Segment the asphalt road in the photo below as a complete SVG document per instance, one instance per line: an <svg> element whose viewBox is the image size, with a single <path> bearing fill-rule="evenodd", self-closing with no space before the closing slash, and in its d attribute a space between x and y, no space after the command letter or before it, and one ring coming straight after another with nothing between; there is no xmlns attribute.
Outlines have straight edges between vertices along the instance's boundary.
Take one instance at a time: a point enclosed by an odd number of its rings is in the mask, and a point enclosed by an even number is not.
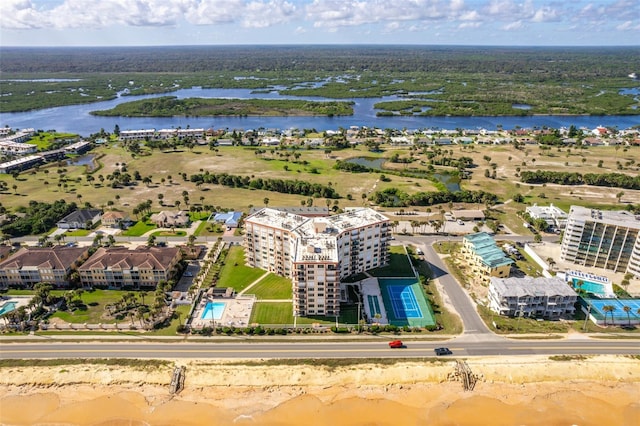
<svg viewBox="0 0 640 426"><path fill-rule="evenodd" d="M79 343L75 342L63 343L54 342L38 343L13 343L3 344L0 353L0 359L89 358L133 358L137 359L152 358L184 359L193 358L198 359L211 358L228 359L232 358L249 359L342 358L418 358L434 356L433 348L445 346L452 350L454 356L523 355L547 355L640 354L640 347L636 341L624 340L590 340L586 339L540 340L531 341L500 339L475 340L462 337L445 342L406 341L406 347L401 349L390 349L387 344L388 340L372 342L355 342L351 341L337 342L273 342L269 343L252 341L237 343L220 342L202 343L140 343L136 342L98 343L93 342Z"/></svg>
<svg viewBox="0 0 640 426"><path fill-rule="evenodd" d="M406 340L407 348L390 350L384 337L375 342L341 341L334 339L314 343L294 341L267 342L247 340L240 342L215 341L205 342L166 342L162 343L136 342L72 342L64 343L53 341L30 343L2 343L0 350L0 359L79 358L237 358L242 359L311 358L418 358L434 356L433 348L447 346L456 356L525 355L566 355L627 354L640 355L640 346L637 340L625 339L615 339L599 340L580 335L570 339L514 340L498 336L491 332L480 318L476 310L475 304L461 286L448 272L432 245L437 240L460 240L462 237L424 236L397 236L398 241L420 246L425 254L425 258L433 272L434 278L438 278L455 311L461 316L465 332L460 336L445 342ZM513 241L531 241L530 237L508 236ZM241 241L240 236L228 240Z"/></svg>

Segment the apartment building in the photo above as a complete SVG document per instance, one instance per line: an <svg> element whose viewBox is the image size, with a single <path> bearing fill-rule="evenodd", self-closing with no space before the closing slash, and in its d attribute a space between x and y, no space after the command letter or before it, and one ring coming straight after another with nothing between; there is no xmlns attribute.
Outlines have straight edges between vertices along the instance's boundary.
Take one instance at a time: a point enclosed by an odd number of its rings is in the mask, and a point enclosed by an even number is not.
<svg viewBox="0 0 640 426"><path fill-rule="evenodd" d="M491 277L489 287L489 306L491 310L501 315L514 317L518 316L551 319L555 319L572 316L575 311L574 305L577 300L577 293L560 278L532 277L526 276L522 278L503 278Z"/></svg>
<svg viewBox="0 0 640 426"><path fill-rule="evenodd" d="M496 244L495 240L488 234L484 232L466 235L463 239L463 246L461 252L464 258L468 263L472 270L473 274L484 282L489 283L491 277L509 277L511 265L515 262L505 254Z"/></svg>
<svg viewBox="0 0 640 426"><path fill-rule="evenodd" d="M308 217L268 208L264 208L245 219L245 248L247 264L290 278L293 286L293 311L296 316L322 315L337 316L340 311L340 302L346 300L346 287L341 287L340 282L345 277L386 265L388 261L388 241L390 237L389 219L369 208L357 209L338 215L323 217Z"/></svg>
<svg viewBox="0 0 640 426"><path fill-rule="evenodd" d="M173 278L177 264L181 259L180 249L176 247L151 247L141 246L134 250L129 250L124 247L101 247L77 269L83 286L103 288L122 289L128 289L155 288L160 281L167 281Z"/></svg>
<svg viewBox="0 0 640 426"><path fill-rule="evenodd" d="M626 211L602 211L573 205L570 210L564 235L562 239L560 260L587 267L599 268L624 273L631 273L636 277L640 277L640 216Z"/></svg>
<svg viewBox="0 0 640 426"><path fill-rule="evenodd" d="M72 271L77 268L88 255L88 247L71 247L56 246L52 247L23 247L0 263L0 288L5 289L9 287L30 288L41 282L46 282L58 287L66 287L69 283L69 277Z"/></svg>

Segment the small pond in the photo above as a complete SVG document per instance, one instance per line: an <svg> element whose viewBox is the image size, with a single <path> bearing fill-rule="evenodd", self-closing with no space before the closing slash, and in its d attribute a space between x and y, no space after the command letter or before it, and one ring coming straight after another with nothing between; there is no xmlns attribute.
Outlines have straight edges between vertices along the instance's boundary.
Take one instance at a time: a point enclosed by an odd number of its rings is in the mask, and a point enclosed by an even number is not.
<svg viewBox="0 0 640 426"><path fill-rule="evenodd" d="M383 164L388 160L384 158L366 157L354 157L344 161L356 164L371 168L371 169L384 172L390 170L384 168ZM427 178L432 177L441 183L444 184L447 189L452 192L461 190L459 181L457 177L444 173L435 173L430 175L425 170L424 177Z"/></svg>

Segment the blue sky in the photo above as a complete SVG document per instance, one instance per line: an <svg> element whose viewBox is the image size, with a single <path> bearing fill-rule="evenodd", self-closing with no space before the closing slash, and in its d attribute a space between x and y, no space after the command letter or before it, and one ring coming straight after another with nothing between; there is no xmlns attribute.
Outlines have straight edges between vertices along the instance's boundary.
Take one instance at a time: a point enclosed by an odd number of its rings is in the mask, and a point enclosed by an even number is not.
<svg viewBox="0 0 640 426"><path fill-rule="evenodd" d="M284 44L382 44L587 46L614 45L640 45L640 0L0 0L0 43L4 46L137 46L162 45Z"/></svg>

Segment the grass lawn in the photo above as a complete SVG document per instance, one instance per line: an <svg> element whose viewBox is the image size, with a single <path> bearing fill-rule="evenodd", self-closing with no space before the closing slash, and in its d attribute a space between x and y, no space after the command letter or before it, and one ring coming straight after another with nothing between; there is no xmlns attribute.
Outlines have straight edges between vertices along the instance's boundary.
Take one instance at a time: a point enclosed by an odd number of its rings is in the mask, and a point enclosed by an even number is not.
<svg viewBox="0 0 640 426"><path fill-rule="evenodd" d="M137 223L122 233L123 236L141 236L147 232L151 230L156 229L156 225L150 222L138 221Z"/></svg>
<svg viewBox="0 0 640 426"><path fill-rule="evenodd" d="M225 264L221 271L217 286L220 287L232 287L238 292L243 290L266 272L260 269L246 266L244 259L244 249L240 246L232 246L229 251L225 260Z"/></svg>
<svg viewBox="0 0 640 426"><path fill-rule="evenodd" d="M65 237L71 237L78 236L82 237L87 236L94 230L81 229L77 229L72 231L67 231L63 234L61 234Z"/></svg>
<svg viewBox="0 0 640 426"><path fill-rule="evenodd" d="M177 307L169 326L155 330L154 330L149 334L164 336L173 336L177 334L177 327L186 320L186 319L192 305L180 305Z"/></svg>
<svg viewBox="0 0 640 426"><path fill-rule="evenodd" d="M280 299L287 300L292 298L292 284L289 279L271 273L260 281L247 292L255 294L258 299Z"/></svg>
<svg viewBox="0 0 640 426"><path fill-rule="evenodd" d="M294 323L293 312L293 306L291 302L255 302L249 323L254 323L270 325L291 325ZM296 322L300 325L308 325L316 323L327 325L335 325L335 318L329 317L298 317Z"/></svg>
<svg viewBox="0 0 640 426"><path fill-rule="evenodd" d="M220 224L216 223L210 223L203 220L198 226L194 233L197 236L221 236L223 233L223 228Z"/></svg>
<svg viewBox="0 0 640 426"><path fill-rule="evenodd" d="M124 294L129 293L129 291L111 290L96 290L92 291L86 291L80 296L87 309L79 309L73 312L59 311L54 313L51 317L58 318L64 321L72 323L110 323L115 322L111 319L107 320L101 316L105 311L105 306L121 299Z"/></svg>
<svg viewBox="0 0 640 426"><path fill-rule="evenodd" d="M368 272L375 277L413 277L413 272L409 260L406 255L403 246L398 245L390 246L390 261L389 265L381 268L376 268Z"/></svg>
<svg viewBox="0 0 640 426"><path fill-rule="evenodd" d="M566 333L571 328L571 324L567 322L553 321L538 321L534 319L526 318L511 318L493 313L489 308L482 306L478 306L478 311L481 317L490 329L499 334L520 333L526 334L529 333ZM493 326L492 322L496 323L497 328Z"/></svg>
<svg viewBox="0 0 640 426"><path fill-rule="evenodd" d="M178 231L178 230L174 232L168 231L159 231L152 233L153 236L160 237L182 237L186 236L186 231L182 231L182 230Z"/></svg>

